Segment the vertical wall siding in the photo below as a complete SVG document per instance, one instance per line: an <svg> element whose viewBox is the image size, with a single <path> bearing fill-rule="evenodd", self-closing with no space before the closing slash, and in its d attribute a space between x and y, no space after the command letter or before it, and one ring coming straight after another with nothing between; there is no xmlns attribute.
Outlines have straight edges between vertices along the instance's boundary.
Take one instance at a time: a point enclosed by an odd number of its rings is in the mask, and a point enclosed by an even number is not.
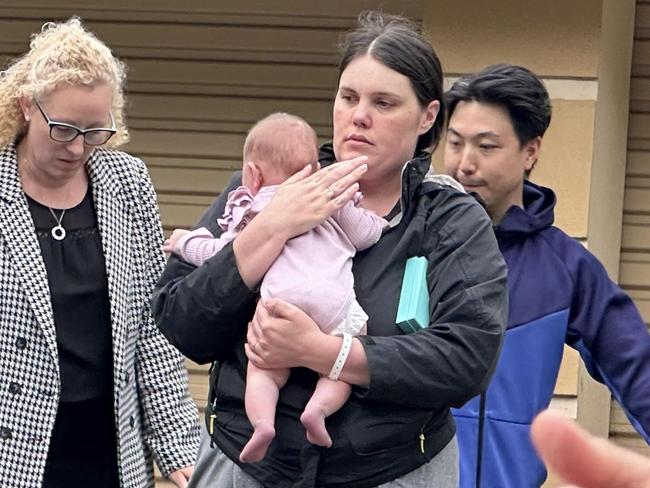
<svg viewBox="0 0 650 488"><path fill-rule="evenodd" d="M51 4L38 0L6 1L0 3L0 64L4 66L9 58L26 52L29 34L38 30L43 22L78 15L129 67L127 120L132 140L125 149L146 161L157 189L164 228L168 232L175 227L192 225L224 187L231 175L241 164L240 155L246 131L258 119L271 112L280 110L300 115L313 125L322 140L331 138L331 105L336 83L337 44L341 33L353 26L357 15L362 9L382 7L385 11L403 14L415 20L421 18L421 1L315 0L221 0L217 2L161 0L112 0L109 5L104 1L59 0ZM191 392L201 410L207 401L207 367L189 362ZM159 487L172 485L159 479Z"/></svg>
<svg viewBox="0 0 650 488"><path fill-rule="evenodd" d="M638 0L637 4L630 101L630 109L627 163L619 283L635 301L646 323L650 323L650 0ZM621 408L613 400L610 428L610 434L616 442L648 455L650 449L631 426Z"/></svg>

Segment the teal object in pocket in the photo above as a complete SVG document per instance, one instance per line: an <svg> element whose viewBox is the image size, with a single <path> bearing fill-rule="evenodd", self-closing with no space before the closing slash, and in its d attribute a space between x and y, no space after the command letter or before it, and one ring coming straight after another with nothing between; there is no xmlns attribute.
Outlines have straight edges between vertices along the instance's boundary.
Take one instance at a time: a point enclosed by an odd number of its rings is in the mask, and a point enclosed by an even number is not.
<svg viewBox="0 0 650 488"><path fill-rule="evenodd" d="M426 327L429 325L429 294L427 280L427 275L428 261L426 257L420 256L409 258L406 262L396 320L396 323L404 333L411 333Z"/></svg>

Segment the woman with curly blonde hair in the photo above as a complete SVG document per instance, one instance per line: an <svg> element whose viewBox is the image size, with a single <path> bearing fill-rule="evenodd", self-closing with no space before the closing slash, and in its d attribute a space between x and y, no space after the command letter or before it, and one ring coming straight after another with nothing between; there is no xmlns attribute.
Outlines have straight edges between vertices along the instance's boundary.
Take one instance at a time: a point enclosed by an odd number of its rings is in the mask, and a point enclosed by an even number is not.
<svg viewBox="0 0 650 488"><path fill-rule="evenodd" d="M125 67L103 42L85 29L77 17L62 23L48 23L31 39L30 50L0 74L0 358L0 382L7 387L0 394L0 485L18 487L153 487L152 458L178 487L187 485L198 444L197 411L188 393L188 380L182 357L163 337L151 319L147 300L165 261L160 248L162 237L155 193L143 161L114 149L129 140L123 116Z"/></svg>

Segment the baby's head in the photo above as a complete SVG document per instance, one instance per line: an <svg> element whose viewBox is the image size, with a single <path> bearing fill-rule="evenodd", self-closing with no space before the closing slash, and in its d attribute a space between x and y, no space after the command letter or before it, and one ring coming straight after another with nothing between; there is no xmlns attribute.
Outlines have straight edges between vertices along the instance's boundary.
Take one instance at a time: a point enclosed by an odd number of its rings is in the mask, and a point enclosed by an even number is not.
<svg viewBox="0 0 650 488"><path fill-rule="evenodd" d="M277 112L266 117L257 122L250 130L245 141L243 152L243 184L249 188L255 194L263 186L280 184L308 164L313 164L313 171L317 170L318 152L318 142L316 134L312 127L304 120L297 116L281 112Z"/></svg>

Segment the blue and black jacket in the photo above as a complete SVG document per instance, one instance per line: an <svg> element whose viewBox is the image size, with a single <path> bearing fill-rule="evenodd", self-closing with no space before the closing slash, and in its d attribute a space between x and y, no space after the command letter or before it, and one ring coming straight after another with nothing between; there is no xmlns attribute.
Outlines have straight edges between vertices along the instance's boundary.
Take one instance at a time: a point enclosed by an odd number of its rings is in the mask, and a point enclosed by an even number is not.
<svg viewBox="0 0 650 488"><path fill-rule="evenodd" d="M633 425L646 441L650 443L650 335L632 300L611 280L598 260L579 243L553 225L556 198L552 190L526 182L524 188L524 208L511 207L495 230L499 245L508 267L509 317L506 337L498 365L487 392L453 412L457 423L460 448L461 488L520 488L539 487L546 479L546 472L535 452L529 436L530 425L535 415L549 405L556 382L565 344L578 350L590 374L597 380L607 385Z"/></svg>

